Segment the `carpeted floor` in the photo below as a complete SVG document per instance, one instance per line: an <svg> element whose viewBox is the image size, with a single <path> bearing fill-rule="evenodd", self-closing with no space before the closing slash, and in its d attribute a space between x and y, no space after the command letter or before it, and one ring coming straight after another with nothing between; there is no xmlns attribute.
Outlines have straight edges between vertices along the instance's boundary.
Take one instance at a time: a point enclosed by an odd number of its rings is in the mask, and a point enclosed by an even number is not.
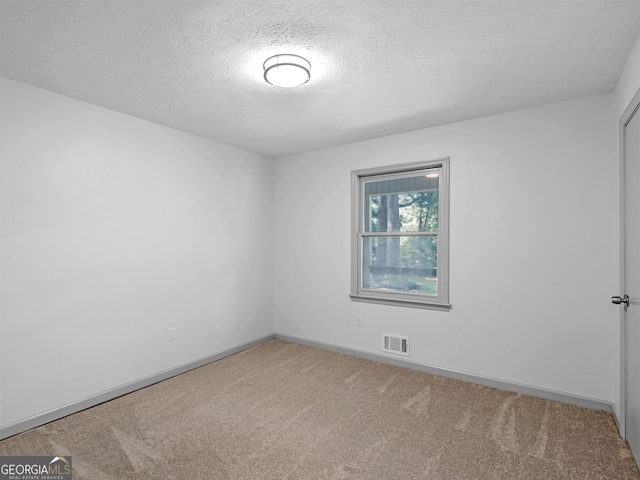
<svg viewBox="0 0 640 480"><path fill-rule="evenodd" d="M356 479L369 480L412 479L597 480L640 480L640 475L626 443L619 438L612 415L373 362L300 345L274 340L208 365L0 442L0 455L72 455L74 480L245 479Z"/></svg>

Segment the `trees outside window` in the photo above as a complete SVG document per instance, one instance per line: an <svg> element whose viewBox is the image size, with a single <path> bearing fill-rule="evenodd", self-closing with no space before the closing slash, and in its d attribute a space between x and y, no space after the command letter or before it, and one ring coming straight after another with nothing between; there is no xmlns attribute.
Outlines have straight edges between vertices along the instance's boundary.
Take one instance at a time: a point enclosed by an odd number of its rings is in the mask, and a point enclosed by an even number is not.
<svg viewBox="0 0 640 480"><path fill-rule="evenodd" d="M448 159L441 161L353 172L354 218L353 258L352 299L357 300L388 300L423 305L448 305Z"/></svg>

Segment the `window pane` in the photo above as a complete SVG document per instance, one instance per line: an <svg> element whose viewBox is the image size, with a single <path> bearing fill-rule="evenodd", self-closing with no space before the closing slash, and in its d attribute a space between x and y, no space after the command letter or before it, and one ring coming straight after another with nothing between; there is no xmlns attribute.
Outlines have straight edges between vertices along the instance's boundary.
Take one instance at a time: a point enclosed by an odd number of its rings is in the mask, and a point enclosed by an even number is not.
<svg viewBox="0 0 640 480"><path fill-rule="evenodd" d="M438 185L439 177L419 176L388 180L367 182L365 186L365 207L366 211L365 226L365 232L405 232L438 231L438 220L439 202Z"/></svg>
<svg viewBox="0 0 640 480"><path fill-rule="evenodd" d="M362 276L362 288L368 289L429 295L437 295L437 237L364 237L363 241Z"/></svg>

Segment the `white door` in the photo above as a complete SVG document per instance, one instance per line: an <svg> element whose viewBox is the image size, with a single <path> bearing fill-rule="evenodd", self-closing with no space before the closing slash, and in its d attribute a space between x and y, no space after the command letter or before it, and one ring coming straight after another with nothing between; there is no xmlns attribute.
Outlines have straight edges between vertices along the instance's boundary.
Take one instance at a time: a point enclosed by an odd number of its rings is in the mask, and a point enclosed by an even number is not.
<svg viewBox="0 0 640 480"><path fill-rule="evenodd" d="M624 291L620 300L623 310L623 329L625 341L624 345L626 369L626 397L624 418L625 426L625 435L635 456L636 461L640 466L640 109L640 93L635 98L623 121L623 202L624 241L623 258L623 273Z"/></svg>

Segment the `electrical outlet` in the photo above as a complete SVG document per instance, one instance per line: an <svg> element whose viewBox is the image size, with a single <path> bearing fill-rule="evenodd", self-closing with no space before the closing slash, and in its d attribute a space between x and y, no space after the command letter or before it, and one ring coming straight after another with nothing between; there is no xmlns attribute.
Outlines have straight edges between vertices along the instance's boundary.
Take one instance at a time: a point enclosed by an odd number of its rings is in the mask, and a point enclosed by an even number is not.
<svg viewBox="0 0 640 480"><path fill-rule="evenodd" d="M361 327L363 326L363 315L359 314L357 315L356 316L356 326Z"/></svg>
<svg viewBox="0 0 640 480"><path fill-rule="evenodd" d="M169 328L168 331L168 341L172 341L175 340L175 328Z"/></svg>

